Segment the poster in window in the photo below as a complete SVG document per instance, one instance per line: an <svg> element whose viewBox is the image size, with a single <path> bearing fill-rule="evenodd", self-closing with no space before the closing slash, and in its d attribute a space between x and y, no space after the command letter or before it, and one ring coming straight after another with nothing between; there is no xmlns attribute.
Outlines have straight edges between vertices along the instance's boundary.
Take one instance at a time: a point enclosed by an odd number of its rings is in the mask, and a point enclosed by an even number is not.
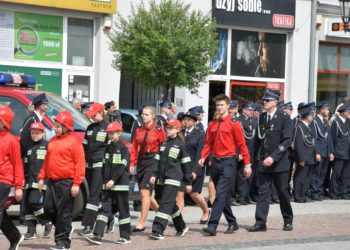
<svg viewBox="0 0 350 250"><path fill-rule="evenodd" d="M236 30L232 30L232 42L231 65L231 75L240 76L266 78L285 78L286 35L282 34L277 34L262 32L257 32Z"/></svg>
<svg viewBox="0 0 350 250"><path fill-rule="evenodd" d="M212 72L217 75L226 75L227 69L227 58L228 38L228 30L226 29L217 29L218 47L217 51L213 59L212 59L210 64Z"/></svg>

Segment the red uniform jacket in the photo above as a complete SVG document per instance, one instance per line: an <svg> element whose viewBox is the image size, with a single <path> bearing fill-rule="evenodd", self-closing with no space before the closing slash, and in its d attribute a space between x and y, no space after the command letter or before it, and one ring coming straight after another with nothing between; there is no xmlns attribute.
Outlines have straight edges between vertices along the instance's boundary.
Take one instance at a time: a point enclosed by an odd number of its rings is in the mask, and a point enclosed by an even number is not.
<svg viewBox="0 0 350 250"><path fill-rule="evenodd" d="M204 147L201 154L201 158L206 159L212 151L214 157L219 158L223 158L227 157L236 156L237 149L239 149L243 157L243 161L245 165L250 164L250 158L248 150L246 144L242 128L240 122L233 121L231 117L228 115L221 120L217 119L211 122L210 122L206 135L206 139Z"/></svg>
<svg viewBox="0 0 350 250"><path fill-rule="evenodd" d="M77 138L70 134L66 134L61 136L54 136L49 143L46 157L38 178L40 180L50 179L54 180L67 179L73 179L73 185L78 186L82 183L85 176L85 160L83 147L81 142L79 142Z"/></svg>
<svg viewBox="0 0 350 250"><path fill-rule="evenodd" d="M18 140L7 130L0 131L0 182L13 186L17 189L22 189L24 184L24 170L21 157L20 145Z"/></svg>
<svg viewBox="0 0 350 250"><path fill-rule="evenodd" d="M138 157L140 153L154 153L154 154L158 153L159 147L160 144L166 140L166 136L163 128L160 127L154 123L148 127L147 128L144 124L142 127L137 128L133 142L132 142L134 150L131 154L131 161L130 165L135 166ZM146 142L142 152L139 151L141 151L141 147L143 143L145 135L147 130L148 130L148 132Z"/></svg>

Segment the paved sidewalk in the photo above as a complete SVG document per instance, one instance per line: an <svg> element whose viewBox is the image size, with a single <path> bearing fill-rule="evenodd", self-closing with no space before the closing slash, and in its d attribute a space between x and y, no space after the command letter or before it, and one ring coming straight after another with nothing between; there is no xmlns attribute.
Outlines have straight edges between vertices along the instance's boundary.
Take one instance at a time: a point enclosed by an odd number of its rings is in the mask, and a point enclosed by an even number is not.
<svg viewBox="0 0 350 250"><path fill-rule="evenodd" d="M237 218L241 229L232 235L227 235L223 234L227 225L223 217L218 229L218 233L216 237L209 237L202 234L202 226L198 222L201 216L199 207L186 207L184 215L185 220L190 228L190 230L186 236L182 238L178 238L174 237L175 231L173 227L169 226L165 233L165 240L161 241L149 240L147 236L151 233L151 224L154 217L154 212L150 212L146 231L132 236L132 244L118 247L114 242L118 237L118 230L113 234L105 235L102 246L93 246L76 234L81 230L80 222L74 222L75 232L72 243L72 249L83 249L87 250L104 249L104 250L117 248L128 249L180 249L248 249L250 250L261 249L265 250L270 249L274 250L283 248L285 250L305 249L310 250L317 249L335 249L339 250L346 249L350 249L350 201L340 200L335 201L327 200L326 201L303 204L292 203L295 216L293 232L286 232L282 231L283 221L279 209L279 205L271 205L268 223L268 231L261 233L249 233L244 229L248 226L254 224L255 205L233 207L233 211ZM25 241L22 245L20 249L47 249L54 244L53 238L49 239L40 239L29 241ZM3 235L0 235L0 246L7 246L1 249L7 249L8 244ZM136 225L139 212L132 212L132 224ZM39 225L38 230L40 235L42 232L43 228ZM20 227L21 232L25 232L26 227Z"/></svg>

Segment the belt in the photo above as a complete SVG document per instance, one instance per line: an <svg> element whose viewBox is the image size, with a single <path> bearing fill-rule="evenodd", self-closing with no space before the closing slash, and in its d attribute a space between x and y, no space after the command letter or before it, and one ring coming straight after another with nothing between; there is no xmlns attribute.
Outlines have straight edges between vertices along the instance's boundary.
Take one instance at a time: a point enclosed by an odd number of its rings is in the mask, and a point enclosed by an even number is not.
<svg viewBox="0 0 350 250"><path fill-rule="evenodd" d="M214 156L213 158L216 160L220 161L227 160L234 158L235 158L235 156L231 156L217 157Z"/></svg>

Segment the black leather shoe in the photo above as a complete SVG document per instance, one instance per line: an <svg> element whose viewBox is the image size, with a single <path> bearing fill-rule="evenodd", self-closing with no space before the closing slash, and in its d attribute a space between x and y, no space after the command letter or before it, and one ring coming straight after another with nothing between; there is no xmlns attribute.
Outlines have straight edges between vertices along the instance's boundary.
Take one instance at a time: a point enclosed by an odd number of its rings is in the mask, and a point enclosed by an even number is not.
<svg viewBox="0 0 350 250"><path fill-rule="evenodd" d="M314 196L310 198L314 201L319 201L323 200L319 197L321 196Z"/></svg>
<svg viewBox="0 0 350 250"><path fill-rule="evenodd" d="M132 232L141 232L145 231L145 227L143 228L138 228L136 227L132 229Z"/></svg>
<svg viewBox="0 0 350 250"><path fill-rule="evenodd" d="M205 220L200 219L200 224L202 224L203 225L208 223L210 217L211 211L210 209L209 211L208 218L209 219Z"/></svg>
<svg viewBox="0 0 350 250"><path fill-rule="evenodd" d="M256 224L251 227L248 227L247 230L249 232L263 232L267 231L266 225L265 224L261 225Z"/></svg>
<svg viewBox="0 0 350 250"><path fill-rule="evenodd" d="M294 202L297 203L306 203L306 200L302 199L298 199L294 198Z"/></svg>
<svg viewBox="0 0 350 250"><path fill-rule="evenodd" d="M216 229L213 228L208 226L208 227L203 228L203 232L204 232L210 235L211 236L216 236Z"/></svg>
<svg viewBox="0 0 350 250"><path fill-rule="evenodd" d="M232 234L239 229L239 227L237 223L229 225L227 229L224 233L225 234Z"/></svg>
<svg viewBox="0 0 350 250"><path fill-rule="evenodd" d="M284 225L283 230L284 231L292 231L293 230L293 226L292 223L288 223Z"/></svg>

